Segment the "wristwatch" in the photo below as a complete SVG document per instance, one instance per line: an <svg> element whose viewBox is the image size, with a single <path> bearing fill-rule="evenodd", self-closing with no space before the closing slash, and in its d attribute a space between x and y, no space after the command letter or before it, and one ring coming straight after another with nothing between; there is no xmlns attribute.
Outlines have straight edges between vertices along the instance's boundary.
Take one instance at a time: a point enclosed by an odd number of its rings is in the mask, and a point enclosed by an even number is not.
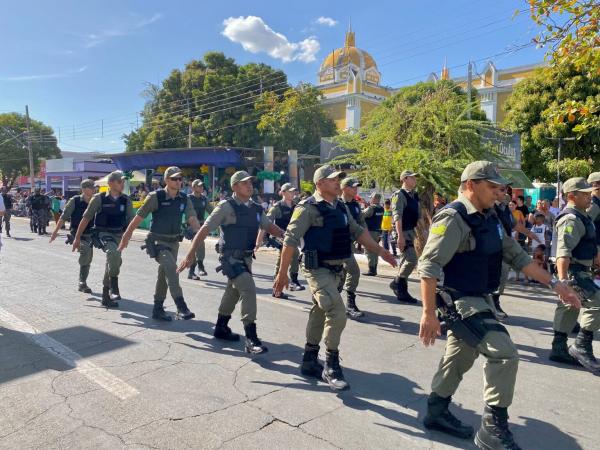
<svg viewBox="0 0 600 450"><path fill-rule="evenodd" d="M555 289L558 283L561 283L561 279L560 281L556 276L553 276L548 284L553 290Z"/></svg>

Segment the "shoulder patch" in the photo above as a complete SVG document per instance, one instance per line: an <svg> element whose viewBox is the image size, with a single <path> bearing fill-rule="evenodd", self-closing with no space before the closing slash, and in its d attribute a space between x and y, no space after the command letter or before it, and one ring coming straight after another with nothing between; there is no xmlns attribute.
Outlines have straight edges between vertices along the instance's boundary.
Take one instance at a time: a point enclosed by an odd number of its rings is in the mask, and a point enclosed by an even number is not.
<svg viewBox="0 0 600 450"><path fill-rule="evenodd" d="M573 225L568 224L568 225L565 226L564 231L567 234L572 234L574 229Z"/></svg>
<svg viewBox="0 0 600 450"><path fill-rule="evenodd" d="M442 236L444 235L447 229L447 226L443 224L438 224L440 225L433 225L431 228L430 232L435 235Z"/></svg>
<svg viewBox="0 0 600 450"><path fill-rule="evenodd" d="M301 214L303 209L301 208L295 208L292 214L291 219L292 220L294 220L298 218Z"/></svg>

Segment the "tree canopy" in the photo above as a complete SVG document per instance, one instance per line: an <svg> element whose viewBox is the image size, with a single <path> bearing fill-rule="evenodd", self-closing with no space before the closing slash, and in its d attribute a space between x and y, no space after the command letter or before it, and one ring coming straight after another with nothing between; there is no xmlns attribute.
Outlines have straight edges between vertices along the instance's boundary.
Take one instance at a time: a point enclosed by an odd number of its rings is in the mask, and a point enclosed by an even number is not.
<svg viewBox="0 0 600 450"><path fill-rule="evenodd" d="M11 113L0 114L0 173L3 185L10 188L18 176L29 174L29 166L28 151L26 143L26 119L24 115L15 112ZM60 157L60 152L52 128L39 121L31 119L30 125L33 159L36 173L39 168L40 158L53 158ZM43 136L43 139L36 139L35 136Z"/></svg>
<svg viewBox="0 0 600 450"><path fill-rule="evenodd" d="M509 129L521 134L522 156L523 169L531 176L546 181L554 181L556 176L558 144L554 138L576 137L577 141L563 141L561 171L565 179L574 176L587 176L589 172L600 168L600 149L598 145L600 134L600 123L597 112L593 112L593 104L600 104L600 73L591 76L572 65L560 64L538 70L536 75L517 84L505 107L507 113L504 124ZM580 108L575 105L590 105L586 108Z"/></svg>

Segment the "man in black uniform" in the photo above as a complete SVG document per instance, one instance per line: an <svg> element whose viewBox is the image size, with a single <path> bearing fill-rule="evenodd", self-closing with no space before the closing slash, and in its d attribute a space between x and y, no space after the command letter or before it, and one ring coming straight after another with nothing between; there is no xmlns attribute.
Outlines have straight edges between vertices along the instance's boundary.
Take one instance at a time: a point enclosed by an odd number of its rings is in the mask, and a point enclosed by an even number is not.
<svg viewBox="0 0 600 450"><path fill-rule="evenodd" d="M94 246L103 250L106 254L106 264L103 282L102 304L107 307L118 307L117 300L121 299L118 282L118 278L122 262L121 253L117 248L123 232L133 217L133 210L132 203L128 196L123 193L125 176L122 171L115 171L108 175L109 191L94 195L85 211L77 230L72 247L73 251L80 250L82 236L87 228L89 223L93 221L92 238Z"/></svg>
<svg viewBox="0 0 600 450"><path fill-rule="evenodd" d="M375 242L379 242L381 235L381 225L384 213L384 209L381 205L381 194L377 193L373 193L371 196L371 201L369 206L364 210L363 215L368 230L371 237ZM371 251L367 251L368 267L369 267L368 272L362 274L366 276L377 276L378 254Z"/></svg>
<svg viewBox="0 0 600 450"><path fill-rule="evenodd" d="M193 192L189 196L196 214L200 226L202 226L205 220L206 213L210 214L213 209L204 193L204 184L201 180L197 179L192 182ZM205 277L207 273L204 266L205 250L205 244L203 241L198 247L196 254L196 262L190 266L187 279L200 280L196 273L196 266L198 269L198 274ZM191 238L193 239L193 234Z"/></svg>
<svg viewBox="0 0 600 450"><path fill-rule="evenodd" d="M182 173L178 167L173 166L165 169L164 176L166 188L151 192L137 212L121 239L118 250L122 252L127 246L134 231L147 216L152 213L150 232L147 236L145 246L148 255L159 263L158 275L154 297L154 307L152 317L158 320L171 321L172 317L164 312L164 303L168 287L177 309L177 318L187 320L194 318L195 314L189 310L183 296L177 271L177 255L179 247L179 242L183 239L182 228L184 214L187 222L195 232L200 228L190 197L181 193Z"/></svg>
<svg viewBox="0 0 600 450"><path fill-rule="evenodd" d="M73 243L75 235L84 213L88 206L94 193L94 184L93 180L87 179L82 181L81 186L82 194L72 197L67 203L63 212L58 221L50 239L50 244L54 241L67 220L70 220L70 232L66 243ZM90 222L84 231L81 238L83 242L79 249L79 264L80 268L79 273L79 280L78 291L86 293L93 293L87 284L87 280L93 256L93 246L91 240L91 235L92 223Z"/></svg>
<svg viewBox="0 0 600 450"><path fill-rule="evenodd" d="M46 234L48 209L50 204L50 199L42 193L40 188L35 188L34 194L31 198L31 203L33 230L31 230L39 235Z"/></svg>
<svg viewBox="0 0 600 450"><path fill-rule="evenodd" d="M2 188L2 195L4 203L5 208L5 212L4 216L0 221L0 235L2 231L2 225L4 225L6 232L6 237L11 237L10 232L10 227L11 211L13 207L13 203L11 195L8 193L8 189L5 187Z"/></svg>

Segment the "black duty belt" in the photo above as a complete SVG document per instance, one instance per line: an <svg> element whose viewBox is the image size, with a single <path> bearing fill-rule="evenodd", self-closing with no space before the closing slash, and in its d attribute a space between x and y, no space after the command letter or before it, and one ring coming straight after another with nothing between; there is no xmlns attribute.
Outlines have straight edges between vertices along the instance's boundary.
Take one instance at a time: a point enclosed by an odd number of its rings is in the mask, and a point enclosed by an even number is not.
<svg viewBox="0 0 600 450"><path fill-rule="evenodd" d="M332 265L334 264L329 264L322 262L320 262L319 265L321 267L337 273L337 272L341 272L343 269L343 264L338 264Z"/></svg>

